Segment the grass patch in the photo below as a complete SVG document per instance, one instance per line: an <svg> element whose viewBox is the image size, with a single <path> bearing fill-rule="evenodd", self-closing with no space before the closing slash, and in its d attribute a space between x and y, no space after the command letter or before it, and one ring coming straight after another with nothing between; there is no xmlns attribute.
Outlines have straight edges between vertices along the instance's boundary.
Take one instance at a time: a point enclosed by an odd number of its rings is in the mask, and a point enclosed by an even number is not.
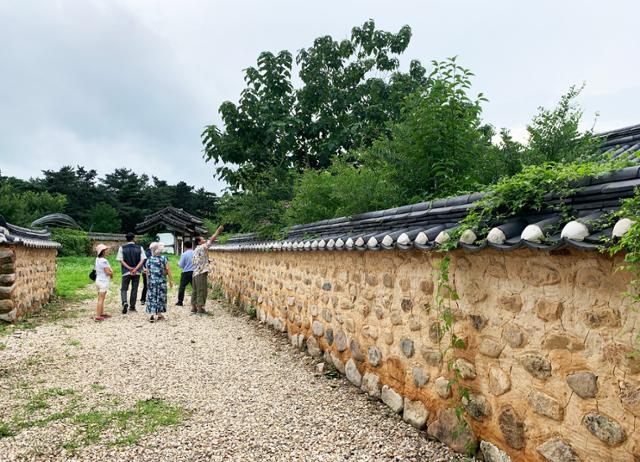
<svg viewBox="0 0 640 462"><path fill-rule="evenodd" d="M91 385L91 389L96 392L99 392L105 390L106 387L104 385L97 383L92 383Z"/></svg>
<svg viewBox="0 0 640 462"><path fill-rule="evenodd" d="M211 284L209 285L211 289L211 295L210 293L211 298L215 300L220 301L224 300L225 296L225 294L221 282L220 284L219 282L212 285Z"/></svg>
<svg viewBox="0 0 640 462"><path fill-rule="evenodd" d="M81 344L80 340L76 339L69 339L67 343L70 346L76 347L80 347L81 345Z"/></svg>
<svg viewBox="0 0 640 462"><path fill-rule="evenodd" d="M13 437L21 430L36 427L46 426L52 422L64 420L76 430L72 439L63 443L62 447L71 452L81 446L100 443L112 446L137 444L144 436L155 432L161 427L176 425L182 422L186 414L182 408L170 404L160 399L138 400L133 407L128 409L116 409L122 402L116 398L104 402L106 409L82 409L82 399L73 389L61 388L48 388L29 394L25 397L26 401L14 414L11 421L0 420L0 438ZM92 389L99 391L105 388L99 384L93 384ZM56 412L47 413L46 409L56 408ZM60 401L64 396L70 399Z"/></svg>
<svg viewBox="0 0 640 462"><path fill-rule="evenodd" d="M70 396L75 394L75 390L71 389L53 388L48 388L40 391L29 397L28 401L25 407L25 410L32 412L39 410L50 408L49 407L48 399L55 397L59 397Z"/></svg>
<svg viewBox="0 0 640 462"><path fill-rule="evenodd" d="M88 287L92 282L88 276L95 263L95 257L89 256L67 256L67 257L57 257L57 267L55 292L57 296L68 301L79 301L90 298L94 295L92 292L80 290ZM115 257L109 255L108 259L112 267L116 267L116 262Z"/></svg>
<svg viewBox="0 0 640 462"><path fill-rule="evenodd" d="M11 335L18 331L35 329L39 326L48 323L57 322L63 320L72 319L78 317L78 310L68 307L58 298L55 298L40 310L31 314L19 321L11 323L0 321L0 337Z"/></svg>
<svg viewBox="0 0 640 462"><path fill-rule="evenodd" d="M92 298L96 295L95 291L91 290L93 282L88 278L89 272L93 269L95 262L95 257L91 256L68 256L68 257L57 257L56 294L57 296L67 301L79 301ZM113 278L111 282L112 286L119 286L121 281L121 274L119 262L115 259L115 255L109 255L107 258L114 272ZM180 276L180 270L177 264L179 260L178 256L174 255L165 255L169 258L169 263L175 286L179 286ZM143 287L141 281L139 291Z"/></svg>
<svg viewBox="0 0 640 462"><path fill-rule="evenodd" d="M5 350L7 347L5 343L0 342L0 351Z"/></svg>
<svg viewBox="0 0 640 462"><path fill-rule="evenodd" d="M13 437L17 433L15 433L10 425L2 420L0 420L0 438Z"/></svg>
<svg viewBox="0 0 640 462"><path fill-rule="evenodd" d="M153 433L160 427L175 425L179 424L184 417L184 412L181 408L169 404L159 399L137 401L133 409L114 411L102 411L96 410L76 415L73 420L75 424L79 425L80 429L76 440L65 443L64 447L77 447L81 444L85 445L99 443L106 431L117 433L116 439L109 444L114 445L129 445L138 443L143 436Z"/></svg>

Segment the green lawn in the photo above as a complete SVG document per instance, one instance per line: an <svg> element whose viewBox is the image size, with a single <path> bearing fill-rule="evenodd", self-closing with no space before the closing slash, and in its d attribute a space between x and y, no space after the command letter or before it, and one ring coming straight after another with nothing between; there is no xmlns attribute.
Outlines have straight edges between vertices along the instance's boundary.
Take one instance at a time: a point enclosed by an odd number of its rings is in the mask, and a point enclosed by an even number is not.
<svg viewBox="0 0 640 462"><path fill-rule="evenodd" d="M93 283L89 278L89 273L94 268L95 257L77 257L58 257L57 262L56 289L56 295L66 300L75 301L95 297L94 291L83 290ZM177 265L178 261L178 256L172 255L167 255L169 259L170 265L175 286L178 286L180 278L180 270ZM107 258L114 271L114 275L112 285L119 285L121 280L121 274L119 264L115 259L115 256L111 255Z"/></svg>

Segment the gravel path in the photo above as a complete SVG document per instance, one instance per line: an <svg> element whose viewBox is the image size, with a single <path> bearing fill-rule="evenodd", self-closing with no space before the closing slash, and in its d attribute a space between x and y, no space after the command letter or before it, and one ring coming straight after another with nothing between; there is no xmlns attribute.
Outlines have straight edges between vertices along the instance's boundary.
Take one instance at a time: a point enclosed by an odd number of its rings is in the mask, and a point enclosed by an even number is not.
<svg viewBox="0 0 640 462"><path fill-rule="evenodd" d="M46 407L32 412L32 417L49 415L64 408L72 398L79 399L83 410L100 409L107 405L129 410L139 400L158 398L185 410L186 416L178 425L163 427L133 445L110 445L108 431L97 444L80 445L72 451L62 448L63 443L77 437L78 428L72 418L53 420L45 425L22 429L13 437L0 438L0 460L71 460L264 461L447 461L458 460L442 445L426 440L423 434L390 413L383 404L370 400L342 378L331 378L317 373L312 359L289 345L284 336L243 317L234 317L216 302L210 302L211 316L191 316L187 307L170 307L167 321L150 325L143 313L121 315L112 308L113 319L99 324L91 320L93 300L74 306L79 312L78 318L43 325L0 340L7 347L0 351L0 419L8 422L42 390L73 389L73 395L48 398ZM113 293L109 295L108 306L117 307Z"/></svg>

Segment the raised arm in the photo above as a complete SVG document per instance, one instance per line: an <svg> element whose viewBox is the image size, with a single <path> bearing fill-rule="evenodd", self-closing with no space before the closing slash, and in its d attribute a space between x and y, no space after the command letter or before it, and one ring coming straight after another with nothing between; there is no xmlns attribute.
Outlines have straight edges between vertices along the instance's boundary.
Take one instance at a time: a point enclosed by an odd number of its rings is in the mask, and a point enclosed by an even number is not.
<svg viewBox="0 0 640 462"><path fill-rule="evenodd" d="M224 230L224 226L220 225L216 230L214 234L209 238L209 243L211 243L215 241L220 233Z"/></svg>

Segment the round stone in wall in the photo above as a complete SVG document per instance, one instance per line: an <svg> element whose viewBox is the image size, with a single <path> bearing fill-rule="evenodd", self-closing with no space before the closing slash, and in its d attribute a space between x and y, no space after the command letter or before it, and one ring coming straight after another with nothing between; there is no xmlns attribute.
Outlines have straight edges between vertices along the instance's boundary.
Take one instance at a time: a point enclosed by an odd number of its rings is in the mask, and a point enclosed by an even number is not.
<svg viewBox="0 0 640 462"><path fill-rule="evenodd" d="M408 358L412 357L414 354L414 344L412 340L407 338L402 338L400 342L400 347L404 355Z"/></svg>
<svg viewBox="0 0 640 462"><path fill-rule="evenodd" d="M393 389L386 385L385 384L382 388L381 398L383 402L395 413L400 413L403 409L403 397Z"/></svg>
<svg viewBox="0 0 640 462"><path fill-rule="evenodd" d="M444 399L448 399L451 395L451 388L449 382L449 380L442 376L435 379L435 388L436 392L440 397Z"/></svg>
<svg viewBox="0 0 640 462"><path fill-rule="evenodd" d="M475 379L477 375L475 367L472 363L462 358L457 358L454 363L454 367L457 368L462 378L467 380L471 380Z"/></svg>
<svg viewBox="0 0 640 462"><path fill-rule="evenodd" d="M349 359L345 366L345 374L348 380L354 384L355 386L360 387L362 383L362 377L356 366L356 365L353 359Z"/></svg>
<svg viewBox="0 0 640 462"><path fill-rule="evenodd" d="M423 404L422 402L405 399L404 401L403 416L403 420L416 428L421 429L426 425L427 417L428 419L429 412Z"/></svg>
<svg viewBox="0 0 640 462"><path fill-rule="evenodd" d="M509 375L505 371L498 367L492 367L489 372L489 388L491 393L496 396L500 396L510 390L511 386Z"/></svg>
<svg viewBox="0 0 640 462"><path fill-rule="evenodd" d="M356 361L360 362L364 360L364 356L362 352L361 347L357 339L352 339L349 346L352 356Z"/></svg>
<svg viewBox="0 0 640 462"><path fill-rule="evenodd" d="M558 438L551 438L536 448L537 452L551 462L581 462L581 460L574 452L570 445Z"/></svg>
<svg viewBox="0 0 640 462"><path fill-rule="evenodd" d="M442 362L442 353L438 350L423 347L421 350L421 355L428 365L435 367L439 367Z"/></svg>
<svg viewBox="0 0 640 462"><path fill-rule="evenodd" d="M421 387L423 386L429 381L430 375L427 373L421 368L417 367L413 367L412 372L412 376L414 385L417 387Z"/></svg>
<svg viewBox="0 0 640 462"><path fill-rule="evenodd" d="M347 339L346 335L342 330L338 330L335 334L335 336L334 340L336 348L339 352L344 352L347 348Z"/></svg>
<svg viewBox="0 0 640 462"><path fill-rule="evenodd" d="M486 417L491 414L491 407L486 398L480 394L469 393L469 398L463 397L462 399L462 403L465 409L470 416L474 419L478 421L482 421Z"/></svg>
<svg viewBox="0 0 640 462"><path fill-rule="evenodd" d="M367 351L368 359L369 364L374 367L378 367L381 363L382 358L382 354L378 348L374 346L370 346Z"/></svg>
<svg viewBox="0 0 640 462"><path fill-rule="evenodd" d="M514 409L510 406L503 409L498 418L499 427L508 445L515 449L524 449L526 442L525 429L523 421L519 418Z"/></svg>
<svg viewBox="0 0 640 462"><path fill-rule="evenodd" d="M310 355L314 357L320 357L322 353L315 337L309 337L307 340L307 349Z"/></svg>
<svg viewBox="0 0 640 462"><path fill-rule="evenodd" d="M518 348L522 346L524 342L524 336L522 332L518 327L514 326L510 326L504 330L503 337L507 343L512 348Z"/></svg>
<svg viewBox="0 0 640 462"><path fill-rule="evenodd" d="M595 397L598 391L597 376L591 372L578 372L567 375L566 381L569 386L576 394L582 398L591 398Z"/></svg>
<svg viewBox="0 0 640 462"><path fill-rule="evenodd" d="M529 396L528 401L533 411L539 414L560 422L564 417L564 408L560 402L554 398L546 394L536 390L533 390Z"/></svg>
<svg viewBox="0 0 640 462"><path fill-rule="evenodd" d="M583 423L588 430L596 437L610 446L615 446L625 441L627 437L625 431L618 422L602 414L595 412L589 412L583 418Z"/></svg>
<svg viewBox="0 0 640 462"><path fill-rule="evenodd" d="M480 449L484 458L484 462L512 462L512 460L507 453L503 451L493 444L487 441L480 441Z"/></svg>
<svg viewBox="0 0 640 462"><path fill-rule="evenodd" d="M333 344L334 340L334 336L333 329L330 328L325 331L325 339L327 342L330 347Z"/></svg>
<svg viewBox="0 0 640 462"><path fill-rule="evenodd" d="M533 376L541 380L545 380L551 376L552 368L551 363L545 358L535 354L527 354L520 357L519 360L520 364Z"/></svg>
<svg viewBox="0 0 640 462"><path fill-rule="evenodd" d="M379 378L377 375L370 372L366 372L362 379L362 390L374 398L381 398L381 391L380 387Z"/></svg>
<svg viewBox="0 0 640 462"><path fill-rule="evenodd" d="M318 320L314 320L312 323L312 331L315 336L319 337L323 335L324 333L324 324Z"/></svg>

